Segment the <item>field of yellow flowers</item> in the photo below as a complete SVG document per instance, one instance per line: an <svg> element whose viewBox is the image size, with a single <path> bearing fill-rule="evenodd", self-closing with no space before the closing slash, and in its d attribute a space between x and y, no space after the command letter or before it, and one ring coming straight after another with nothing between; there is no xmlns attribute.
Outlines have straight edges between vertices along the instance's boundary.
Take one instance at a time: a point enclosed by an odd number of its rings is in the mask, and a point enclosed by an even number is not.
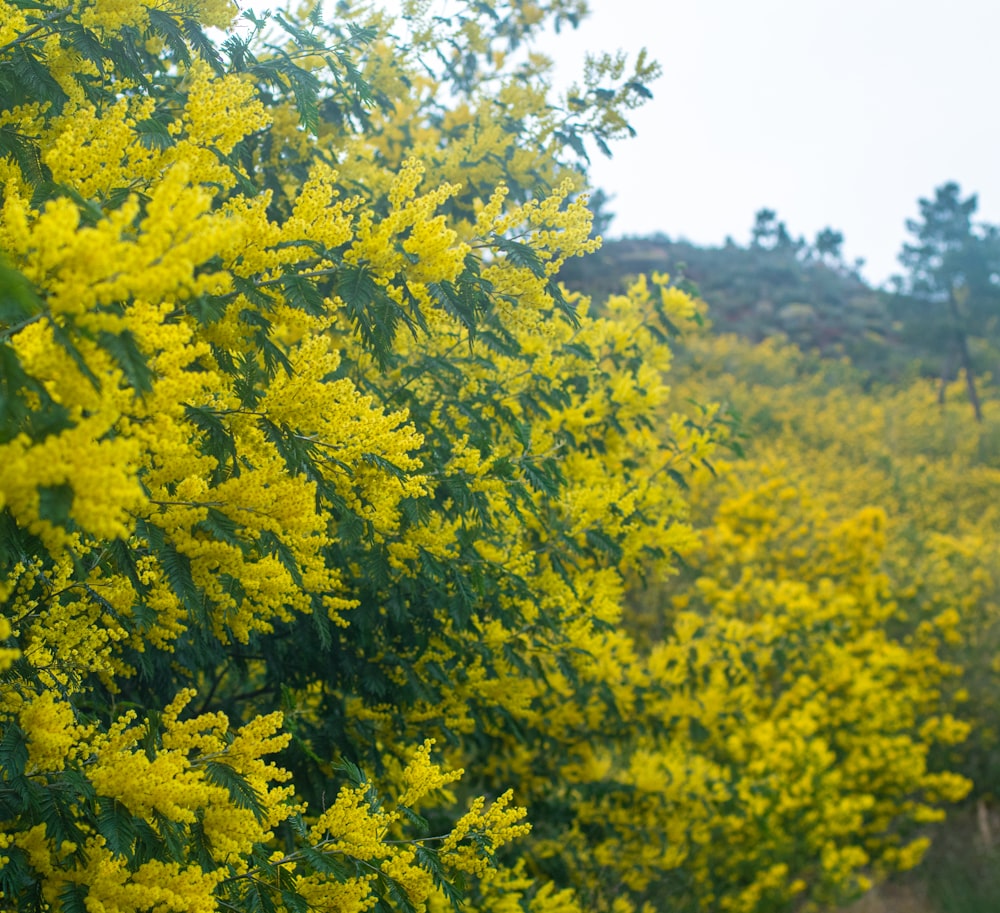
<svg viewBox="0 0 1000 913"><path fill-rule="evenodd" d="M872 793L894 790L884 779L894 757L920 769L945 767L964 776L982 819L1000 791L1000 625L998 532L1000 521L1000 402L991 389L982 423L976 422L962 386L956 383L939 402L938 382L918 381L902 387L874 388L848 362L815 358L775 338L756 345L736 337L702 333L686 338L677 365L677 392L703 402L715 401L734 418L746 457L721 460L697 475L690 493L694 526L702 531L702 546L686 563L680 587L638 590L632 595L638 625L670 624L687 612L750 623L776 660L768 682L779 696L781 726L804 717L803 742L819 734L838 760L836 765L815 764L839 780L846 770L870 784ZM991 837L969 812L947 833L945 853L953 872L940 880L963 880L954 841L982 847ZM927 753L893 729L892 722L915 718L921 716L920 735L936 734L944 746ZM877 803L850 822L861 852L871 856L864 834L866 822L885 824ZM913 864L937 830L933 827L905 849L889 848L888 859ZM823 790L823 778L799 761L802 791ZM794 646L806 627L816 650L804 664ZM944 815L941 810L917 815L924 822ZM951 799L965 792L953 781ZM816 827L806 840L821 839Z"/></svg>

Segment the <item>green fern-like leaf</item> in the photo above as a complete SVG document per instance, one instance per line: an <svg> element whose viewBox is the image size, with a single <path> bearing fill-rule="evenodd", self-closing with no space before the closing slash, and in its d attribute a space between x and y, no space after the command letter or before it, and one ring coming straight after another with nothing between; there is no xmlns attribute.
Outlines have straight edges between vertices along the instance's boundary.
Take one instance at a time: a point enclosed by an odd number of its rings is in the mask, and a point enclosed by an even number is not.
<svg viewBox="0 0 1000 913"><path fill-rule="evenodd" d="M226 789L234 805L239 808L251 811L258 821L263 820L265 812L258 793L247 781L244 777L227 764L217 760L210 760L205 763L205 773L210 782Z"/></svg>
<svg viewBox="0 0 1000 913"><path fill-rule="evenodd" d="M86 899L88 894L88 888L84 885L77 883L69 883L64 886L59 894L61 909L64 913L89 913L86 903Z"/></svg>
<svg viewBox="0 0 1000 913"><path fill-rule="evenodd" d="M162 567L174 592L189 609L196 607L201 601L202 595L193 579L190 558L178 550L172 543L164 542L163 546L158 551L158 556Z"/></svg>
<svg viewBox="0 0 1000 913"><path fill-rule="evenodd" d="M102 798L99 802L99 808L97 818L98 830L105 840L106 844L114 855L131 858L137 836L137 831L133 817L121 803L114 799Z"/></svg>
<svg viewBox="0 0 1000 913"><path fill-rule="evenodd" d="M225 73L225 66L216 44L204 31L196 19L183 16L180 20L180 29L189 46L196 51L201 58L210 65L216 74L220 76Z"/></svg>
<svg viewBox="0 0 1000 913"><path fill-rule="evenodd" d="M10 159L18 166L25 181L32 185L38 185L50 179L51 173L47 166L43 162L38 145L33 141L16 132L9 126L2 126L0 130L0 156Z"/></svg>
<svg viewBox="0 0 1000 913"><path fill-rule="evenodd" d="M130 331L125 330L118 333L102 332L97 336L101 346L114 360L138 395L146 394L152 391L155 374L149 366L146 358L139 348L134 336Z"/></svg>

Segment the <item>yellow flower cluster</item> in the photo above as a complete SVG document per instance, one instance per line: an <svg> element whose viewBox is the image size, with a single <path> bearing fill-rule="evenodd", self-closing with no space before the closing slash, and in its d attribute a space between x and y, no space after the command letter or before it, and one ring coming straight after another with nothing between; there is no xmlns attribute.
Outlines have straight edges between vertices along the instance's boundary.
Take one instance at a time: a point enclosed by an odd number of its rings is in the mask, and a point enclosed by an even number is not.
<svg viewBox="0 0 1000 913"><path fill-rule="evenodd" d="M448 870L484 874L492 855L508 842L528 832L530 826L521 823L526 809L509 807L511 796L508 792L484 810L485 799L476 799L468 813L459 819L448 834L427 840L405 839L404 824L429 795L462 778L462 770L446 771L429 759L433 740L426 740L412 754L399 780L405 789L394 798L395 809L376 807L371 783L341 789L333 803L314 820L309 831L310 844L325 855L353 859L364 863L367 874L351 882L339 883L314 875L297 875L297 887L310 903L338 903L342 909L361 912L376 904L375 878L387 877L402 888L413 905L427 909L445 909L433 873L421 864L420 853L432 853ZM280 860L293 873L302 860L295 855ZM440 848L429 849L429 845L440 841Z"/></svg>
<svg viewBox="0 0 1000 913"><path fill-rule="evenodd" d="M388 189L387 198L391 208L386 218L377 220L372 210L362 212L356 230L356 237L345 256L346 261L352 263L367 262L383 281L389 282L406 268L407 278L420 283L453 280L459 273L469 248L466 244L458 243L457 234L447 223L445 217L433 214L461 189L456 185L444 184L418 197L415 192L425 173L425 166L414 157L404 162Z"/></svg>
<svg viewBox="0 0 1000 913"><path fill-rule="evenodd" d="M280 785L289 774L261 758L287 745L289 734L278 734L282 717L274 713L231 734L222 714L206 714L180 722L177 717L195 695L182 692L163 712L161 746L153 752L139 743L154 735L150 720L137 725L132 711L119 719L106 732L73 723L73 708L46 692L24 703L17 718L28 735L30 772L57 771L70 762L81 763L100 800L152 826L174 828L174 839L187 842L195 829L210 845L218 860L244 872L252 846L268 842L272 828L295 812L287 800L292 788ZM153 904L166 911L215 910L214 894L226 869L206 870L199 865L153 859L131 868L120 849L82 820L78 830L80 845L58 839L42 824L14 835L6 846L24 851L34 869L43 875L43 894L47 903L56 904L68 886L85 885L96 909L116 913ZM213 764L240 778L257 799L258 809L243 807L213 772ZM66 864L71 857L77 857L76 865Z"/></svg>
<svg viewBox="0 0 1000 913"><path fill-rule="evenodd" d="M505 843L528 833L531 828L530 824L520 823L526 813L524 808L510 807L514 791L508 790L500 796L486 809L484 797L477 797L468 812L457 821L452 832L443 840L442 853L454 856L452 864L461 870L473 874L484 875L487 869L489 856ZM478 846L461 845L471 832L476 832L486 844L486 856Z"/></svg>
<svg viewBox="0 0 1000 913"><path fill-rule="evenodd" d="M669 364L669 351L646 330L655 303L680 324L696 315L696 305L660 278L660 288L642 282L613 303L615 322L586 318L564 337L594 353L608 348L608 388L595 383L552 410L548 433L531 440L529 452L556 455L566 479L562 504L582 546L592 528L607 529L625 543L620 567L648 571L657 544L685 553L690 568L680 580L652 577L624 622L653 643L642 651L626 630L594 631L587 617L622 625L623 581L617 573L576 571L573 590L558 575L525 561L527 550L481 546L481 554L534 579L532 605L516 604L524 619L558 616L580 661L555 662L564 648L491 620L483 624L475 643L528 658L547 670L544 686L514 662L464 662L445 703L418 707L410 716L412 737L440 718L453 733L477 731L476 709L501 706L507 721L487 730L499 746L492 760L495 781L520 782L528 802L553 803L553 791L572 808L572 825L549 836L543 819L536 819L534 851L538 859L573 860L574 880L602 906L616 889L666 898L681 877L695 902L746 913L803 902L804 897L830 902L864 891L876 877L917 863L927 844L919 829L969 792L968 778L933 767L932 753L963 744L970 730L941 702L956 669L941 657L941 645L958 636L956 613L941 606L918 629L919 642L901 642L889 634L898 618L900 589L887 570L893 547L891 515L864 496L848 511L846 466L829 491L812 470L818 457L810 452L795 469L772 453L742 464L720 462L712 441L720 410L707 406L694 421L668 412L673 397L709 400L700 375L682 374L678 390L668 391L655 367ZM522 331L538 377L563 378L581 370L580 350L561 351L558 328L551 336ZM451 468L502 508L506 487L490 477L489 467L505 453L494 449L488 459L459 442ZM664 429L646 436L637 428L618 440L610 422L659 412L673 451L663 454ZM703 544L699 551L686 524L684 495L666 469L690 478ZM391 712L352 703L362 725L379 725L387 740L398 723ZM631 351L642 351L643 381L610 370L611 356ZM509 726L541 729L558 763L511 734ZM458 654L444 639L417 662L429 668L452 665ZM546 530L519 516L510 527L528 531L536 562ZM938 546L942 600L958 572ZM638 522L630 540L625 519L646 511L667 521L660 527ZM502 382L514 404L523 394L516 375ZM712 342L695 341L687 358L707 358ZM575 444L561 458L559 434L570 432ZM586 445L601 446L600 457L586 458ZM595 380L600 363L584 362ZM609 738L609 715L621 728ZM756 389L755 406L767 406Z"/></svg>
<svg viewBox="0 0 1000 913"><path fill-rule="evenodd" d="M0 0L0 45L6 45L16 39L18 35L27 30L27 21L24 11L17 6L4 0Z"/></svg>
<svg viewBox="0 0 1000 913"><path fill-rule="evenodd" d="M148 10L152 8L164 12L187 14L196 14L199 20L205 24L224 29L230 26L237 11L235 4L228 0L175 0L165 3L152 3L145 0L89 0L81 5L80 20L83 25L108 37L115 36L128 26L142 31L148 24Z"/></svg>
<svg viewBox="0 0 1000 913"><path fill-rule="evenodd" d="M80 16L81 24L89 28L110 35L116 34L126 27L143 28L148 22L148 5L134 0L93 0L85 8Z"/></svg>

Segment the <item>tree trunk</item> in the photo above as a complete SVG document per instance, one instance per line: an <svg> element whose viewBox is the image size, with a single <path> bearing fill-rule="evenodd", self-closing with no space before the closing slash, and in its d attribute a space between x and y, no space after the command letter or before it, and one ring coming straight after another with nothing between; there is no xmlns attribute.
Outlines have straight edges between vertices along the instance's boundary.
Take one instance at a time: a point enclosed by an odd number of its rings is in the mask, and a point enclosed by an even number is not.
<svg viewBox="0 0 1000 913"><path fill-rule="evenodd" d="M977 422L982 422L983 418L981 406L976 386L964 325L955 295L954 290L949 293L949 307L953 316L956 338L959 354L965 373L969 398L972 405Z"/></svg>
<svg viewBox="0 0 1000 913"><path fill-rule="evenodd" d="M953 369L954 349L949 347L947 352L946 359L942 368L938 396L938 404L943 407L946 401L946 396L947 386Z"/></svg>

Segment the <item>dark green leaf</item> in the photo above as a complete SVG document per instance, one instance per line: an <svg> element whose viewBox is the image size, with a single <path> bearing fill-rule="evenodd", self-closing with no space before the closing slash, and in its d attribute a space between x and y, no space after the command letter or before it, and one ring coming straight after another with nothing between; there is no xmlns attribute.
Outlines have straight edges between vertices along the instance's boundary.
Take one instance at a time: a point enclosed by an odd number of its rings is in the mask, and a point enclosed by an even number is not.
<svg viewBox="0 0 1000 913"><path fill-rule="evenodd" d="M218 76L224 75L225 69L221 56L215 43L202 29L200 24L196 19L189 17L183 17L180 22L181 30L188 44L192 48L208 63Z"/></svg>
<svg viewBox="0 0 1000 913"><path fill-rule="evenodd" d="M131 331L124 330L118 333L102 332L97 336L102 348L110 354L138 395L152 392L154 373L148 364L145 356L141 351Z"/></svg>
<svg viewBox="0 0 1000 913"><path fill-rule="evenodd" d="M263 553L277 557L281 563L289 573L296 585L301 588L305 586L298 563L290 546L279 536L269 531L262 531L259 537L260 548Z"/></svg>
<svg viewBox="0 0 1000 913"><path fill-rule="evenodd" d="M85 885L77 883L68 883L63 886L59 893L60 904L62 913L88 913L88 909L86 903L86 899L89 889Z"/></svg>
<svg viewBox="0 0 1000 913"><path fill-rule="evenodd" d="M281 278L281 284L287 303L292 306L314 316L322 316L326 311L323 294L317 288L315 280L304 277L290 272Z"/></svg>
<svg viewBox="0 0 1000 913"><path fill-rule="evenodd" d="M231 517L214 507L208 507L205 518L196 524L196 528L207 534L212 538L238 548L245 553L249 549L249 545L239 534L239 525Z"/></svg>
<svg viewBox="0 0 1000 913"><path fill-rule="evenodd" d="M26 739L22 730L14 723L7 721L4 726L2 738L0 742L0 766L6 775L5 779L12 780L23 775L29 758Z"/></svg>
<svg viewBox="0 0 1000 913"><path fill-rule="evenodd" d="M553 135L555 139L570 147L575 152L585 161L589 163L590 160L582 139L574 129L568 132L562 131L555 131Z"/></svg>
<svg viewBox="0 0 1000 913"><path fill-rule="evenodd" d="M163 546L158 551L158 557L174 592L186 607L193 610L201 601L201 592L193 580L190 557L180 552L172 543L164 542Z"/></svg>
<svg viewBox="0 0 1000 913"><path fill-rule="evenodd" d="M631 89L643 98L648 99L653 99L653 93L642 83L633 80L625 83L625 87Z"/></svg>
<svg viewBox="0 0 1000 913"><path fill-rule="evenodd" d="M157 150L163 150L175 144L175 139L164 123L154 118L149 118L136 123L135 128L141 144L148 149Z"/></svg>
<svg viewBox="0 0 1000 913"><path fill-rule="evenodd" d="M345 265L338 270L334 286L335 292L343 301L350 317L362 340L373 352L380 363L384 365L388 359L399 323L412 324L407 314L376 282L364 265Z"/></svg>
<svg viewBox="0 0 1000 913"><path fill-rule="evenodd" d="M57 526L67 526L70 520L70 515L74 499L74 491L72 485L65 483L55 485L38 487L39 505L39 518Z"/></svg>
<svg viewBox="0 0 1000 913"><path fill-rule="evenodd" d="M368 779L365 774L358 765L348 759L344 758L333 765L333 769L341 772L346 775L351 786L356 788L368 784Z"/></svg>
<svg viewBox="0 0 1000 913"><path fill-rule="evenodd" d="M9 440L20 432L31 411L25 400L25 393L32 392L33 383L31 378L24 372L17 354L11 346L0 343L0 440Z"/></svg>
<svg viewBox="0 0 1000 913"><path fill-rule="evenodd" d="M50 325L54 341L63 349L83 375L96 390L100 390L100 382L83 357L67 329L52 320Z"/></svg>
<svg viewBox="0 0 1000 913"><path fill-rule="evenodd" d="M536 250L528 244L522 242L511 240L495 234L492 238L494 244L506 254L511 263L519 267L528 269L535 277L546 278L545 267Z"/></svg>
<svg viewBox="0 0 1000 913"><path fill-rule="evenodd" d="M34 48L22 42L9 51L9 63L12 73L25 95L33 101L42 102L50 102L56 112L61 110L67 99L67 95L58 82L52 75Z"/></svg>
<svg viewBox="0 0 1000 913"><path fill-rule="evenodd" d="M0 127L0 156L12 160L19 168L25 180L31 185L39 185L51 179L51 173L48 167L44 164L38 144L14 131L13 127L8 125Z"/></svg>
<svg viewBox="0 0 1000 913"><path fill-rule="evenodd" d="M46 307L23 274L0 259L0 331L9 330L40 313Z"/></svg>
<svg viewBox="0 0 1000 913"><path fill-rule="evenodd" d="M276 913L276 907L271 896L272 888L255 878L251 878L247 890L245 902L250 913Z"/></svg>
<svg viewBox="0 0 1000 913"><path fill-rule="evenodd" d="M134 844L137 837L137 833L133 817L126 807L115 799L103 797L99 800L99 808L97 819L99 832L104 837L108 847L114 855L131 858Z"/></svg>
<svg viewBox="0 0 1000 913"><path fill-rule="evenodd" d="M398 479L402 480L407 478L407 473L395 465L378 454L372 453L362 453L362 459L364 462L374 466Z"/></svg>
<svg viewBox="0 0 1000 913"><path fill-rule="evenodd" d="M187 419L204 434L202 451L215 458L218 466L213 474L213 482L217 483L226 478L239 476L240 472L238 455L234 436L218 414L211 410L186 404L185 411Z"/></svg>
<svg viewBox="0 0 1000 913"><path fill-rule="evenodd" d="M666 471L667 475L683 490L688 490L689 486L684 476L678 470L671 468L667 468Z"/></svg>
<svg viewBox="0 0 1000 913"><path fill-rule="evenodd" d="M588 544L599 551L608 555L616 562L621 560L622 556L622 550L620 544L610 537L602 530L593 528L587 530L585 536Z"/></svg>
<svg viewBox="0 0 1000 913"><path fill-rule="evenodd" d="M250 810L259 821L263 819L264 811L259 794L247 781L244 777L227 764L216 760L210 760L204 763L206 775L210 782L226 789L234 805L242 809Z"/></svg>

